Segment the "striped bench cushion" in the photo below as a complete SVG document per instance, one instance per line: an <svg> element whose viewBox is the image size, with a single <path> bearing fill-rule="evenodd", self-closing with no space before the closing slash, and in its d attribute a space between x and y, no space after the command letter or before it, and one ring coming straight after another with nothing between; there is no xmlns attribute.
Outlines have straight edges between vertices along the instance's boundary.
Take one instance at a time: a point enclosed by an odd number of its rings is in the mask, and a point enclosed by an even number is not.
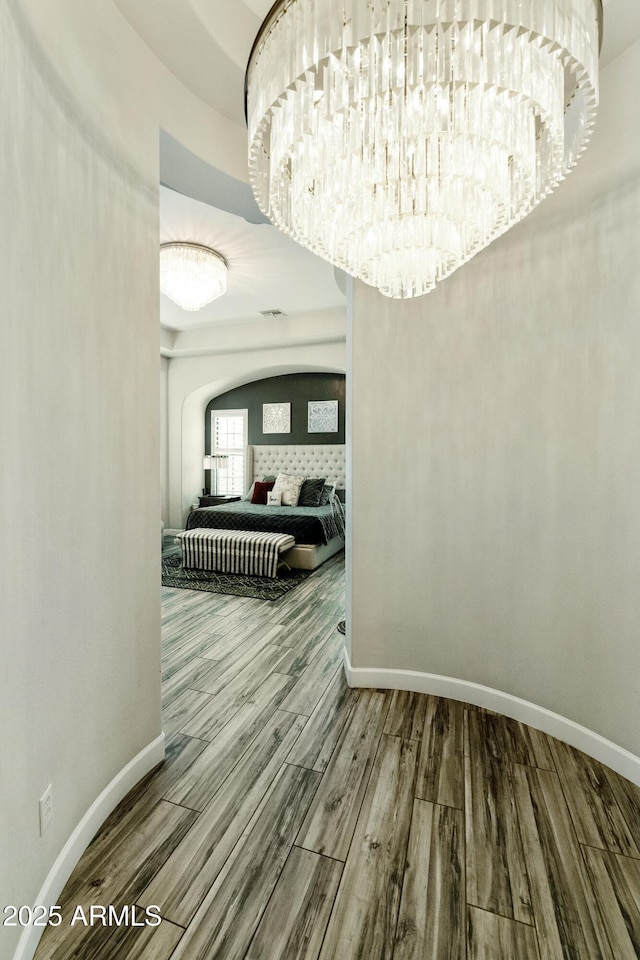
<svg viewBox="0 0 640 960"><path fill-rule="evenodd" d="M293 546L296 538L287 534L232 530L223 530L199 528L182 533L180 537L183 567L260 576L276 577L279 554Z"/></svg>

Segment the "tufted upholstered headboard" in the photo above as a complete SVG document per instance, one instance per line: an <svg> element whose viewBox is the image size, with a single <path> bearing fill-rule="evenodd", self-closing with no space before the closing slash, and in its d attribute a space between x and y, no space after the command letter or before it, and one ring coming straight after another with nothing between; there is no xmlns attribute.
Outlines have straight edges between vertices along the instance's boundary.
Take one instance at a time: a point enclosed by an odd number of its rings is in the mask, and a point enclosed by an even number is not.
<svg viewBox="0 0 640 960"><path fill-rule="evenodd" d="M275 475L279 472L308 477L323 477L341 490L346 487L345 444L302 444L300 445L255 445L248 448L252 459L251 475L253 479L260 479L265 475Z"/></svg>

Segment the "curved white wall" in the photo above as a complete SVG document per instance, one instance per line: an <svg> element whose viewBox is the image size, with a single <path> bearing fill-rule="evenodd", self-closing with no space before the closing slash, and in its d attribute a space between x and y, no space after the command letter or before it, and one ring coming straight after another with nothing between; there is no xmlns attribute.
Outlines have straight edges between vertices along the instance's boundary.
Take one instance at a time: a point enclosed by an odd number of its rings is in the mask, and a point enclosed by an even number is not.
<svg viewBox="0 0 640 960"><path fill-rule="evenodd" d="M158 132L161 127L192 152L222 171L241 180L247 181L246 129L225 119L184 87L143 42L111 0L11 0L23 9L42 47L68 89L86 104L97 129L106 130L120 152L134 163L158 171Z"/></svg>
<svg viewBox="0 0 640 960"><path fill-rule="evenodd" d="M0 5L0 202L5 228L0 236L0 378L3 399L0 416L1 525L6 544L0 576L2 649L0 676L0 904L32 904L54 898L85 844L121 793L162 757L159 684L159 464L158 132L161 125L195 152L229 174L245 176L245 134L201 104L149 53L111 2L96 0L8 0ZM38 799L52 783L54 816L43 837L39 834ZM12 957L18 945L19 928L1 927L0 957ZM31 928L20 941L20 958L30 957L39 931Z"/></svg>
<svg viewBox="0 0 640 960"><path fill-rule="evenodd" d="M354 668L415 671L484 685L555 712L640 757L640 356L640 174L637 148L640 117L618 111L617 103L640 83L640 47L636 45L602 74L606 141L594 142L594 163L610 157L612 170L619 170L623 153L626 177L601 194L590 193L586 176L573 187L581 201L569 205L559 192L557 204L514 230L465 266L425 299L397 303L360 284L355 285L351 334L352 557L351 662ZM377 389L377 380L395 385L388 392Z"/></svg>

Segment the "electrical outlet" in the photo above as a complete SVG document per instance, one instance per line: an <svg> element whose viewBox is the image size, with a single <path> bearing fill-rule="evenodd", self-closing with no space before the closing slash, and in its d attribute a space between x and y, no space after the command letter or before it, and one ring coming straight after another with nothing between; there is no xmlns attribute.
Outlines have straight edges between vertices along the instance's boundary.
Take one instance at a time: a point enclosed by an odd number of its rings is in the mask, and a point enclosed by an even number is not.
<svg viewBox="0 0 640 960"><path fill-rule="evenodd" d="M40 836L42 835L47 827L53 816L52 796L52 786L50 783L40 799L39 804Z"/></svg>

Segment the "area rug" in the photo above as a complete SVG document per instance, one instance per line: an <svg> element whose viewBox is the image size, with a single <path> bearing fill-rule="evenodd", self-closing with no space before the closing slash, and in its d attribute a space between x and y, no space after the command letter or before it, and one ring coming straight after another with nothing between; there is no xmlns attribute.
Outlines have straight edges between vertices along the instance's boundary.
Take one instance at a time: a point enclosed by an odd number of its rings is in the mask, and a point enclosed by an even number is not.
<svg viewBox="0 0 640 960"><path fill-rule="evenodd" d="M162 556L162 586L254 598L272 601L277 600L304 581L309 575L311 571L284 569L277 578L262 577L189 569L183 568L180 553Z"/></svg>

